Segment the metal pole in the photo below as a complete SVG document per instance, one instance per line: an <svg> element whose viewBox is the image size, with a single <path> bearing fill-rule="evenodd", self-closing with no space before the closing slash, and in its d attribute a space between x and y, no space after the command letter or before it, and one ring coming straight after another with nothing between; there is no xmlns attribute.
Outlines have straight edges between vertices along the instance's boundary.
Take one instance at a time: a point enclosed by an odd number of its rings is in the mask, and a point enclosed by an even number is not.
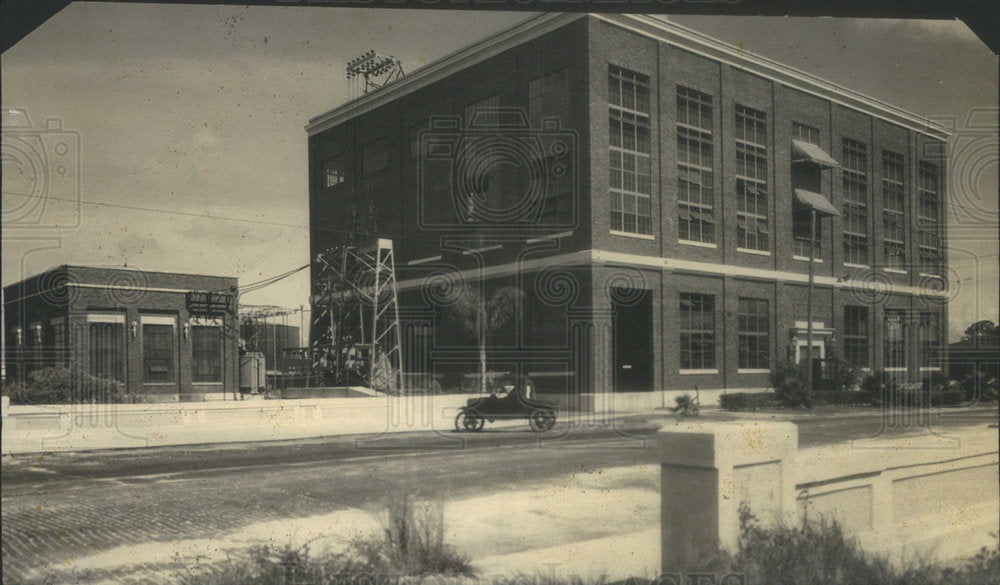
<svg viewBox="0 0 1000 585"><path fill-rule="evenodd" d="M378 328L378 318L379 304L378 300L380 285L380 281L382 261L382 251L378 241L376 240L374 276L374 283L372 291L372 328L371 343L369 357L369 387L374 390L376 378L376 353L378 340L377 336ZM362 322L362 330L364 325Z"/></svg>
<svg viewBox="0 0 1000 585"><path fill-rule="evenodd" d="M810 396L813 391L813 320L812 316L813 312L814 263L814 252L816 234L817 220L817 213L815 209L811 209L811 228L809 248L808 282L807 303L807 391Z"/></svg>

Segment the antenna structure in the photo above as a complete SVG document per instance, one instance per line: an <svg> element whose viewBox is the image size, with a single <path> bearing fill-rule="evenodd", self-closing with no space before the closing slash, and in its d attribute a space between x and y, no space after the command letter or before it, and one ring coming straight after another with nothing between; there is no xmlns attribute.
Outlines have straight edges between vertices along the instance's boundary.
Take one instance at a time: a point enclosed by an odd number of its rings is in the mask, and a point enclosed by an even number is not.
<svg viewBox="0 0 1000 585"><path fill-rule="evenodd" d="M360 56L348 62L346 69L346 74L350 93L349 98L354 99L369 92L380 88L395 80L402 78L404 74L401 61L396 57L382 54L370 49Z"/></svg>

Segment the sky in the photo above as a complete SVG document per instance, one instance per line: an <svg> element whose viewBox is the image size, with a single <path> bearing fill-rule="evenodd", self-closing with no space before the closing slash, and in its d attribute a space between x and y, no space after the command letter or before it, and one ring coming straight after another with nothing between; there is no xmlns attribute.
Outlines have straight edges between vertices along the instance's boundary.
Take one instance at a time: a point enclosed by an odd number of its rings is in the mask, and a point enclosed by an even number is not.
<svg viewBox="0 0 1000 585"><path fill-rule="evenodd" d="M6 285L55 265L70 263L237 276L246 285L309 263L308 214L307 121L347 100L346 61L370 49L398 56L407 73L481 38L530 17L529 13L293 7L192 6L87 2L70 5L1 56L4 141L2 282ZM954 339L975 319L997 320L997 60L962 22L805 18L671 16L675 22L954 127L951 196L956 208L949 218L953 267L949 338ZM29 122L35 129L31 138L63 174L49 182L46 201L24 197L35 185L8 165L8 138ZM308 305L308 270L240 299L250 304Z"/></svg>

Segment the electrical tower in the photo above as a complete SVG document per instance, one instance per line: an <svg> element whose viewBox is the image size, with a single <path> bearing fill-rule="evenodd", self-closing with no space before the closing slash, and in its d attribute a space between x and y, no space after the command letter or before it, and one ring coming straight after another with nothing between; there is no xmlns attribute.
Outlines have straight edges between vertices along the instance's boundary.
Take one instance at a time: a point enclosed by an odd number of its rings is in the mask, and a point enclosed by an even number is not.
<svg viewBox="0 0 1000 585"><path fill-rule="evenodd" d="M366 245L347 244L329 249L317 256L314 263L313 330L311 350L313 372L325 372L334 384L360 383L381 392L396 393L403 390L403 381L397 296L392 240L378 238Z"/></svg>
<svg viewBox="0 0 1000 585"><path fill-rule="evenodd" d="M404 74L401 61L395 57L383 54L371 50L348 62L346 69L346 73L349 86L349 99L354 99L373 90L381 88L393 81L402 78Z"/></svg>
<svg viewBox="0 0 1000 585"><path fill-rule="evenodd" d="M376 390L394 393L403 390L402 362L395 271L392 240L379 237L371 185L364 182L355 186L350 210L350 228L342 244L322 252L313 260L312 271L313 286L310 355L310 383L314 377L323 378L321 382L341 385L362 384ZM400 59L371 50L350 61L346 67L351 100L403 77L403 68Z"/></svg>

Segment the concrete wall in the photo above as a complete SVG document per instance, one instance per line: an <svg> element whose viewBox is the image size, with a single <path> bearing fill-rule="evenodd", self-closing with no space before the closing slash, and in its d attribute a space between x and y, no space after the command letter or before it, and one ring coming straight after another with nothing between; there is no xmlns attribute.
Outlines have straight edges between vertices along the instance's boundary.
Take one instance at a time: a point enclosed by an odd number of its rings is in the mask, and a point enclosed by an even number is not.
<svg viewBox="0 0 1000 585"><path fill-rule="evenodd" d="M433 395L428 396L277 400L262 400L204 403L93 405L7 406L5 396L2 426L3 454L126 448L222 442L236 442L292 439L347 434L369 434L374 441L380 433L436 430L448 433L452 431L457 410L471 395Z"/></svg>
<svg viewBox="0 0 1000 585"><path fill-rule="evenodd" d="M819 448L797 449L797 428L794 424L762 421L671 425L660 430L659 438L662 467L662 569L669 573L694 571L721 549L734 552L738 545L740 505L746 504L764 527L779 522L792 526L821 517L837 519L849 536L855 536L866 551L885 555L894 563L930 556L945 560L971 553L990 543L1000 509L1000 486L998 482L998 436L996 428L969 429L958 435L923 433L896 439L867 438Z"/></svg>

